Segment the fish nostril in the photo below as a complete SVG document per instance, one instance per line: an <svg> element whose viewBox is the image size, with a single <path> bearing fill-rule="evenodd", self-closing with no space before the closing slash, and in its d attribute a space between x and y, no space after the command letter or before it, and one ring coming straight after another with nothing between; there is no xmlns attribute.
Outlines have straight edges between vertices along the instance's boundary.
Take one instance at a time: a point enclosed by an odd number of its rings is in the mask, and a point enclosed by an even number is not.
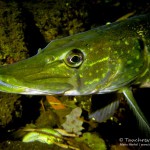
<svg viewBox="0 0 150 150"><path fill-rule="evenodd" d="M55 59L55 57L54 56L50 56L46 58L45 59L47 64L52 63Z"/></svg>

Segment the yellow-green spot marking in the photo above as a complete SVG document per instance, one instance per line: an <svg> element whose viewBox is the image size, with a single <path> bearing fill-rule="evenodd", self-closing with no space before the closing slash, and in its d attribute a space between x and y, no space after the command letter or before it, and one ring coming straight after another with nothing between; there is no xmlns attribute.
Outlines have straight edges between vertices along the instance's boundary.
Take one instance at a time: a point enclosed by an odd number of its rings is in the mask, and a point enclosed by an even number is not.
<svg viewBox="0 0 150 150"><path fill-rule="evenodd" d="M131 64L132 62L132 60L128 60L127 63L127 64Z"/></svg>
<svg viewBox="0 0 150 150"><path fill-rule="evenodd" d="M99 78L95 78L94 80L87 82L89 81L84 82L84 85L88 85L94 83L94 82L98 82L99 80Z"/></svg>
<svg viewBox="0 0 150 150"><path fill-rule="evenodd" d="M120 41L118 41L117 40L116 45L120 45Z"/></svg>
<svg viewBox="0 0 150 150"><path fill-rule="evenodd" d="M129 45L129 42L127 41L125 41L125 45Z"/></svg>
<svg viewBox="0 0 150 150"><path fill-rule="evenodd" d="M110 57L106 57L104 58L92 63L89 65L90 67L98 63L100 63L108 60L109 58Z"/></svg>
<svg viewBox="0 0 150 150"><path fill-rule="evenodd" d="M90 71L89 76L92 76L92 73Z"/></svg>
<svg viewBox="0 0 150 150"><path fill-rule="evenodd" d="M140 56L138 54L136 57L137 61L138 60Z"/></svg>
<svg viewBox="0 0 150 150"><path fill-rule="evenodd" d="M135 71L138 72L139 72L139 68L136 68Z"/></svg>
<svg viewBox="0 0 150 150"><path fill-rule="evenodd" d="M103 79L104 78L106 74L104 72L102 75Z"/></svg>
<svg viewBox="0 0 150 150"><path fill-rule="evenodd" d="M83 78L83 75L81 74L78 75L80 76L78 77Z"/></svg>
<svg viewBox="0 0 150 150"><path fill-rule="evenodd" d="M96 70L96 73L99 73L99 70Z"/></svg>

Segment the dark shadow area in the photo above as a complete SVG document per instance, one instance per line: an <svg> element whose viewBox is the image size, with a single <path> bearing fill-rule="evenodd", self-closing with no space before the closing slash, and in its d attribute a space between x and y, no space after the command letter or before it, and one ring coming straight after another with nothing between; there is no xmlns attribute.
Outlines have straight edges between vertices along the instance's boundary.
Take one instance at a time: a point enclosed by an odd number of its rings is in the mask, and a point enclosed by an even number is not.
<svg viewBox="0 0 150 150"><path fill-rule="evenodd" d="M4 128L0 128L0 142L10 139L14 140L14 136L12 134L14 131L26 126L28 124L32 123L34 124L36 120L39 116L40 114L40 110L41 106L40 101L42 98L41 96L33 96L31 97L22 95L20 99L17 100L17 103L18 101L21 107L21 111L19 107L18 110L17 110L17 106L15 106L15 111L12 112L12 117L13 115L12 121L3 129ZM13 116L16 116L16 113L17 111L19 112L21 116L17 118ZM15 103L14 105L16 105Z"/></svg>
<svg viewBox="0 0 150 150"><path fill-rule="evenodd" d="M134 96L137 102L143 113L147 119L150 124L150 113L149 115L150 109L150 104L149 106L150 100L150 88L138 88L140 89L136 89L135 93L134 91Z"/></svg>
<svg viewBox="0 0 150 150"><path fill-rule="evenodd" d="M40 101L42 98L42 96L33 96L30 98L26 96L22 96L20 100L21 101L21 105L23 106L22 112L22 116L18 121L19 124L18 125L20 124L20 126L23 126L27 124L33 122L31 123L35 123L35 120L39 117L40 113L40 108L41 106Z"/></svg>
<svg viewBox="0 0 150 150"><path fill-rule="evenodd" d="M113 22L117 20L119 18L129 13L130 13L134 12L134 16L135 15L141 14L141 10L143 10L143 14L149 13L150 5L149 0L145 0L143 1L139 0L133 1L129 0L123 1L124 0L118 1L99 1L99 4L98 2L89 0L89 6L88 10L89 16L89 22L91 22L97 26L98 25L103 25L107 23L108 22Z"/></svg>
<svg viewBox="0 0 150 150"><path fill-rule="evenodd" d="M92 111L96 111L98 109L102 108L107 105L111 103L113 101L118 100L117 94L115 93L109 93L105 94L101 94L93 95L92 98L92 103L91 107Z"/></svg>
<svg viewBox="0 0 150 150"><path fill-rule="evenodd" d="M140 126L139 123L138 118L136 118L134 114L127 104L125 99L123 98L123 94L119 94L120 96L118 97L116 93L108 93L110 94L93 95L92 100L92 107L91 107L93 112L99 109L104 107L109 104L113 101L117 99L121 100L120 103L119 109L117 111L116 109L116 114L114 114L114 116L115 118L116 116L119 122L115 122L116 121L108 120L104 123L100 123L94 131L100 133L100 134L106 142L109 141L106 145L110 145L119 142L119 138L136 138L138 137L145 138L149 137L149 134L144 131L143 130ZM134 90L134 95L137 102L140 108L147 119L149 121L150 121L149 110L149 104L148 100L150 99L150 94L149 96L150 89L139 89L135 91ZM120 111L121 109L125 111L121 112ZM119 123L120 122L121 123L119 126ZM124 102L121 101L123 100Z"/></svg>
<svg viewBox="0 0 150 150"><path fill-rule="evenodd" d="M20 7L22 13L21 14L20 19L23 21L25 25L23 30L24 32L24 37L27 49L29 50L29 55L32 56L36 54L37 54L39 48L43 48L48 44L45 41L44 37L43 36L40 32L40 31L36 25L36 22L35 22L33 14L30 12L29 11L29 10L25 8L21 2L18 2L18 6Z"/></svg>

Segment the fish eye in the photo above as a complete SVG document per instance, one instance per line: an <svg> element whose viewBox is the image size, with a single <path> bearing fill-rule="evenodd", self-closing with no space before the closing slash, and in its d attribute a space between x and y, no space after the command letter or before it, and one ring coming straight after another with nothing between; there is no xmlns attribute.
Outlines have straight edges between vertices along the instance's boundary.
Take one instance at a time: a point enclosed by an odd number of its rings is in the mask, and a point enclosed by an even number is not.
<svg viewBox="0 0 150 150"><path fill-rule="evenodd" d="M82 63L84 58L83 54L80 50L76 49L74 49L70 51L66 56L65 60L64 60L67 65L71 67L79 67Z"/></svg>

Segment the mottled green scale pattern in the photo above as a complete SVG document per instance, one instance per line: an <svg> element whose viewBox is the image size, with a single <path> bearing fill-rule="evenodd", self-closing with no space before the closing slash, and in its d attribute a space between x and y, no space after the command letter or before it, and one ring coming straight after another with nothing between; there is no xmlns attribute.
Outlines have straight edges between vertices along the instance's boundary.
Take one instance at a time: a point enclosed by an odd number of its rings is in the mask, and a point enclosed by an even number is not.
<svg viewBox="0 0 150 150"><path fill-rule="evenodd" d="M97 42L96 39L92 43L89 48L88 55L86 55L86 58L84 62L84 65L81 66L79 72L79 76L82 77L80 81L81 85L80 84L79 91L80 91L84 93L84 91L88 91L91 92L91 89L95 90L97 85L100 83L103 84L103 81L105 84L105 79L107 75L109 72L109 55L108 57L109 50L108 50L106 55L105 50L105 48L109 47L106 45L96 45L95 43ZM101 47L105 47L104 49ZM103 44L103 41L102 42Z"/></svg>
<svg viewBox="0 0 150 150"><path fill-rule="evenodd" d="M148 30L150 27L148 20L146 23L146 26L144 22L143 26L138 24L131 25L134 23L130 22L127 24L118 24L112 28L108 25L105 30L98 30L95 32L102 36L92 42L91 47L88 54L87 58L88 62L85 61L85 66L81 66L80 71L83 73L79 75L84 79L82 79L83 85L80 87L86 91L92 87L96 92L101 92L114 91L118 89L123 86L135 81L135 80L140 78L146 75L149 71L149 59L148 55L149 55L147 43L149 42L149 32ZM135 21L141 21L138 17ZM142 27L145 30L140 31ZM124 35L122 31L126 31ZM98 42L100 44L94 44ZM145 26L147 28L144 28L144 24ZM104 32L105 35L103 37ZM83 69L82 71L82 67L84 67ZM149 78L149 76L146 77Z"/></svg>

